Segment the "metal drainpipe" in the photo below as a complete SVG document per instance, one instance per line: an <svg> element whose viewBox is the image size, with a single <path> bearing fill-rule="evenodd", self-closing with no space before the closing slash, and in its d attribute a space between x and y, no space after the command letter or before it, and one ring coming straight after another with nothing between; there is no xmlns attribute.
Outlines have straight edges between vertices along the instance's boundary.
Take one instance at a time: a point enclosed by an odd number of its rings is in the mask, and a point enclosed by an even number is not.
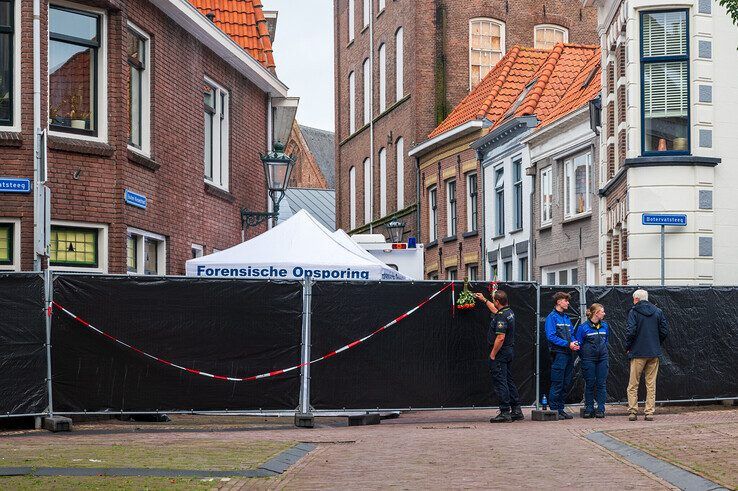
<svg viewBox="0 0 738 491"><path fill-rule="evenodd" d="M371 177L370 181L371 185L370 202L369 233L373 233L374 197L374 109L374 53L373 14L373 8L374 0L369 3L369 45L370 51L369 55L370 73L370 123L370 163Z"/></svg>
<svg viewBox="0 0 738 491"><path fill-rule="evenodd" d="M533 274L533 269L534 251L533 246L534 242L533 238L534 224L534 199L536 186L537 166L536 167L536 173L531 177L532 181L532 185L530 193L530 212L529 210L530 219L529 223L530 229L528 249L528 261L529 275L528 277L530 281L536 281Z"/></svg>
<svg viewBox="0 0 738 491"><path fill-rule="evenodd" d="M33 5L33 123L34 158L34 188L33 192L34 206L34 271L41 271L42 263L36 246L45 229L45 224L40 222L39 218L44 210L40 210L39 193L43 196L43 189L39 189L43 178L41 174L41 146L40 142L41 122L41 51L40 0L34 0Z"/></svg>
<svg viewBox="0 0 738 491"><path fill-rule="evenodd" d="M421 234L421 194L420 171L420 157L415 157L416 165L416 238L417 242L422 243Z"/></svg>
<svg viewBox="0 0 738 491"><path fill-rule="evenodd" d="M482 200L482 223L479 227L481 236L480 244L481 248L482 262L483 267L482 272L482 276L484 280L488 280L486 271L487 265L486 242L486 217L485 194L484 185L485 181L484 176L483 162L481 154L479 150L477 150L477 159L479 163L479 171L476 178L482 183L478 183L477 190L478 198L481 194Z"/></svg>

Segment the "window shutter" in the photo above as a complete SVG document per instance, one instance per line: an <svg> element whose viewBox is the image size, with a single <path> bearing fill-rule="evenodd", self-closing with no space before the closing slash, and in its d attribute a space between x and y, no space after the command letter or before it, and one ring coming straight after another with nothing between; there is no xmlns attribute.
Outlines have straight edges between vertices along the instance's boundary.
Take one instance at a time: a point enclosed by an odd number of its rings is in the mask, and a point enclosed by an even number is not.
<svg viewBox="0 0 738 491"><path fill-rule="evenodd" d="M644 15L643 20L643 44L642 48L644 57L671 56L678 56L687 54L686 34L687 30L687 22L686 13L682 11L673 12L651 13Z"/></svg>
<svg viewBox="0 0 738 491"><path fill-rule="evenodd" d="M688 79L687 74L688 62L677 61L662 63L649 63L644 66L644 108L645 116L653 118L678 117L686 116L688 109Z"/></svg>

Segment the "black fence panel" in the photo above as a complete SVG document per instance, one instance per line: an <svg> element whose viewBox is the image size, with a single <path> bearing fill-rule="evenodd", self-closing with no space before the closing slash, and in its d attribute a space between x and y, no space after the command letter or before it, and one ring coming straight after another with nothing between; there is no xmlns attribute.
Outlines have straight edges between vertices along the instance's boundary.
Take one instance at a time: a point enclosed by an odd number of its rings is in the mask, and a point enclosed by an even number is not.
<svg viewBox="0 0 738 491"><path fill-rule="evenodd" d="M663 310L669 324L669 334L663 345L663 353L660 362L656 394L657 400L684 400L710 398L729 398L738 396L738 366L738 287L648 287L649 300ZM629 362L625 349L625 334L628 314L633 305L632 295L636 288L630 287L587 287L588 304L601 303L605 308L607 321L611 328L609 347L610 368L608 380L608 395L610 400L626 401L629 376ZM639 400L645 398L645 384L641 382Z"/></svg>
<svg viewBox="0 0 738 491"><path fill-rule="evenodd" d="M488 406L498 404L492 392L486 336L490 315L479 303L476 309L459 311L452 308L451 290L448 289L410 316L362 344L313 366L311 370L311 403L317 409L459 407ZM448 284L443 282L336 283L320 282L313 286L312 347L313 359L365 336L411 309ZM500 288L508 292L517 320L514 372L524 404L531 404L535 398L535 325L536 287L531 284L502 284ZM472 284L472 290L487 293L487 283ZM457 297L463 286L459 281L454 287Z"/></svg>
<svg viewBox="0 0 738 491"><path fill-rule="evenodd" d="M300 364L302 285L297 282L260 282L190 278L116 277L61 275L54 279L54 301L104 332L136 348L177 365L213 374L242 378ZM232 382L191 373L149 358L90 329L57 309L54 314L52 334L52 353L54 410L58 412L101 411L149 411L251 409L293 409L297 406L299 391L299 371L249 382Z"/></svg>
<svg viewBox="0 0 738 491"><path fill-rule="evenodd" d="M44 282L41 274L14 274L0 274L0 415L36 414L46 410L48 403L48 397L46 381L47 371L46 348L46 329L44 315Z"/></svg>
<svg viewBox="0 0 738 491"><path fill-rule="evenodd" d="M541 371L540 376L540 393L541 397L545 394L548 399L550 391L550 368L552 360L545 331L545 319L554 310L555 304L552 296L557 292L562 291L571 295L570 308L565 312L570 316L573 326L578 326L581 320L580 291L577 286L564 286L560 287L550 286L540 286L540 293L540 340L539 351ZM578 359L575 359L575 364L573 382L566 398L566 403L577 403L582 401L584 384L580 373Z"/></svg>

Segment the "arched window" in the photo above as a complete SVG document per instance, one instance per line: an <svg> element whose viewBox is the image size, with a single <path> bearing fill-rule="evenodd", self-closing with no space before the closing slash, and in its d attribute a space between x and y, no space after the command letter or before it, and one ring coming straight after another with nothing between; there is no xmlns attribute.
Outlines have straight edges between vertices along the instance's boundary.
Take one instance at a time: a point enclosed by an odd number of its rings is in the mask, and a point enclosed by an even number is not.
<svg viewBox="0 0 738 491"><path fill-rule="evenodd" d="M387 173L386 150L384 147L379 150L380 181L380 217L384 217L387 213Z"/></svg>
<svg viewBox="0 0 738 491"><path fill-rule="evenodd" d="M470 20L469 37L469 58L470 88L476 86L489 72L503 56L505 44L505 25L503 22L488 18L476 18Z"/></svg>
<svg viewBox="0 0 738 491"><path fill-rule="evenodd" d="M385 111L386 107L386 88L387 84L386 75L386 48L385 44L381 44L378 51L379 73L379 112L381 113Z"/></svg>
<svg viewBox="0 0 738 491"><path fill-rule="evenodd" d="M396 82L395 80L396 94L396 101L398 101L404 97L404 31L401 26L397 31L395 35L396 49L395 68Z"/></svg>
<svg viewBox="0 0 738 491"><path fill-rule="evenodd" d="M355 9L355 0L348 0L348 38L349 42L354 41L355 31L355 23L354 19Z"/></svg>
<svg viewBox="0 0 738 491"><path fill-rule="evenodd" d="M373 179L370 159L368 158L363 161L364 175L364 187L363 191L364 195L364 223L369 223L372 219L372 203L371 196L373 191L372 188L372 181Z"/></svg>
<svg viewBox="0 0 738 491"><path fill-rule="evenodd" d="M353 134L356 130L356 98L355 75L353 71L349 75L349 134Z"/></svg>
<svg viewBox="0 0 738 491"><path fill-rule="evenodd" d="M397 188L397 210L404 208L404 139L401 137L397 139L395 146L396 150L396 166L397 172L396 176Z"/></svg>
<svg viewBox="0 0 738 491"><path fill-rule="evenodd" d="M352 166L349 171L350 197L350 229L352 230L356 228L356 210L357 206L356 197L356 169Z"/></svg>
<svg viewBox="0 0 738 491"><path fill-rule="evenodd" d="M371 115L371 80L370 65L368 57L363 63L363 98L364 108L363 115L364 113L363 123L367 125L370 121Z"/></svg>
<svg viewBox="0 0 738 491"><path fill-rule="evenodd" d="M556 25L544 24L535 26L534 31L534 47L537 49L551 49L558 43L564 43L568 42L568 31L566 28Z"/></svg>

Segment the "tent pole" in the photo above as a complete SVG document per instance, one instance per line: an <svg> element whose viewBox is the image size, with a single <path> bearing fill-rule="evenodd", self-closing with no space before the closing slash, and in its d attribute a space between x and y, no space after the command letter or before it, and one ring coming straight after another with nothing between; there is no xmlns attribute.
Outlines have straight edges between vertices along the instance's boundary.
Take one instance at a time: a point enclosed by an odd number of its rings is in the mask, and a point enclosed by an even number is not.
<svg viewBox="0 0 738 491"><path fill-rule="evenodd" d="M540 341L541 297L541 293L540 284L536 284L536 310L535 353L535 379L536 397L535 408L540 410Z"/></svg>
<svg viewBox="0 0 738 491"><path fill-rule="evenodd" d="M301 366L300 381L299 408L295 416L295 426L300 427L312 428L314 425L314 417L311 411L310 400L310 370L311 342L311 323L312 309L311 302L313 281L308 277L303 282L303 297L302 326Z"/></svg>
<svg viewBox="0 0 738 491"><path fill-rule="evenodd" d="M47 375L46 377L48 398L48 417L51 418L54 416L53 409L52 384L51 349L51 321L53 294L53 280L51 270L47 269L43 273L44 281L45 313L46 349Z"/></svg>

